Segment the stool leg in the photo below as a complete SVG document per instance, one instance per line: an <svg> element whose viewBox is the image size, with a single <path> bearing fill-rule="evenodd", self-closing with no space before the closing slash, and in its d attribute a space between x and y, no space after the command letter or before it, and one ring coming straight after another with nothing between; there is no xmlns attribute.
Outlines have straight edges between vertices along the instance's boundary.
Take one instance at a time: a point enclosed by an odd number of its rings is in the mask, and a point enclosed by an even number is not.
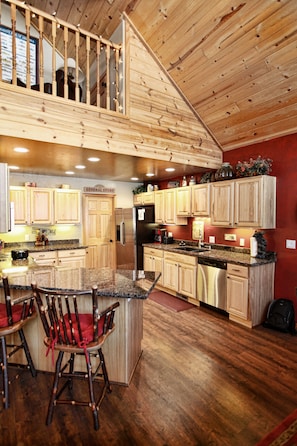
<svg viewBox="0 0 297 446"><path fill-rule="evenodd" d="M50 401L49 403L47 416L46 421L46 425L47 425L51 424L53 416L54 407L57 393L59 377L59 375L64 354L64 352L60 351L57 359L56 364L54 380L52 388Z"/></svg>
<svg viewBox="0 0 297 446"><path fill-rule="evenodd" d="M28 365L30 369L32 376L32 377L36 377L37 373L33 363L29 348L23 331L22 329L18 331L22 344L27 360Z"/></svg>
<svg viewBox="0 0 297 446"><path fill-rule="evenodd" d="M92 366L89 352L86 352L85 354L87 371L88 375L89 393L91 407L93 414L94 425L94 429L97 430L99 429L99 421L98 412L95 400L93 387L92 370Z"/></svg>
<svg viewBox="0 0 297 446"><path fill-rule="evenodd" d="M6 343L6 342L4 335L1 339L2 360L2 364L3 382L3 399L4 409L8 409L9 407L9 394L8 385L9 387L8 378L8 364L7 360Z"/></svg>
<svg viewBox="0 0 297 446"><path fill-rule="evenodd" d="M106 366L105 361L104 355L100 347L99 351L98 351L101 363L102 370L105 384L110 394L112 390L110 383Z"/></svg>

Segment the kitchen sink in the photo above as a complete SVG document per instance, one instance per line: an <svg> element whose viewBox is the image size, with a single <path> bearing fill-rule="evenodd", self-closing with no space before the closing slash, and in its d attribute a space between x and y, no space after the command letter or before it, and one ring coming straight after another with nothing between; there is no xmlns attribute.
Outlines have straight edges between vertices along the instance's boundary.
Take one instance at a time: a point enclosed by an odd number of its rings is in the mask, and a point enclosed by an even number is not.
<svg viewBox="0 0 297 446"><path fill-rule="evenodd" d="M209 249L205 248L201 248L193 246L180 246L175 249L177 249L182 251L193 252L199 252L206 251Z"/></svg>

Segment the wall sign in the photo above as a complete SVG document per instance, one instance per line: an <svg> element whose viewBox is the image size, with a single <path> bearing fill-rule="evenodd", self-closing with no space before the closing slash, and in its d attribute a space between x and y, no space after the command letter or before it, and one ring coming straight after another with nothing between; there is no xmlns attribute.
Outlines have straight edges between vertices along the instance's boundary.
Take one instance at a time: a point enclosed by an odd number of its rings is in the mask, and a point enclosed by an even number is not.
<svg viewBox="0 0 297 446"><path fill-rule="evenodd" d="M12 34L12 30L4 26L0 25L1 52L2 66L2 80L8 81L12 81L12 41L13 43ZM16 42L16 64L17 76L22 82L26 83L26 74L27 70L26 65L27 60L26 56L27 36L19 32L15 32ZM37 67L38 51L38 39L30 36L30 82L32 86L38 83Z"/></svg>

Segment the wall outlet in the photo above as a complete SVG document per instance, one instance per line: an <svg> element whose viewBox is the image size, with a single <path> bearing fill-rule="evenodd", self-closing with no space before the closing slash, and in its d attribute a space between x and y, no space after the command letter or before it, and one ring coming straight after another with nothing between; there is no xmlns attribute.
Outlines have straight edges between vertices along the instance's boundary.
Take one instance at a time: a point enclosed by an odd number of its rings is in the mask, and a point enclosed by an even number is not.
<svg viewBox="0 0 297 446"><path fill-rule="evenodd" d="M227 241L236 241L236 234L224 234L224 239Z"/></svg>
<svg viewBox="0 0 297 446"><path fill-rule="evenodd" d="M245 239L244 238L240 238L240 246L243 247L245 246Z"/></svg>
<svg viewBox="0 0 297 446"><path fill-rule="evenodd" d="M215 243L215 236L209 236L209 243Z"/></svg>
<svg viewBox="0 0 297 446"><path fill-rule="evenodd" d="M296 249L296 240L286 240L286 248L291 249Z"/></svg>

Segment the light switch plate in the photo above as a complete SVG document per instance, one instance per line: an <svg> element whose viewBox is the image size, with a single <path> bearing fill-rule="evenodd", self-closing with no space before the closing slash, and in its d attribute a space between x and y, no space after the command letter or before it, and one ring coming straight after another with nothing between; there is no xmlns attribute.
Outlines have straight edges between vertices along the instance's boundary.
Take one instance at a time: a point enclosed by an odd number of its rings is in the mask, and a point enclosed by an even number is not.
<svg viewBox="0 0 297 446"><path fill-rule="evenodd" d="M215 236L209 236L209 243L215 243Z"/></svg>
<svg viewBox="0 0 297 446"><path fill-rule="evenodd" d="M296 249L296 240L286 240L286 248L291 249Z"/></svg>

